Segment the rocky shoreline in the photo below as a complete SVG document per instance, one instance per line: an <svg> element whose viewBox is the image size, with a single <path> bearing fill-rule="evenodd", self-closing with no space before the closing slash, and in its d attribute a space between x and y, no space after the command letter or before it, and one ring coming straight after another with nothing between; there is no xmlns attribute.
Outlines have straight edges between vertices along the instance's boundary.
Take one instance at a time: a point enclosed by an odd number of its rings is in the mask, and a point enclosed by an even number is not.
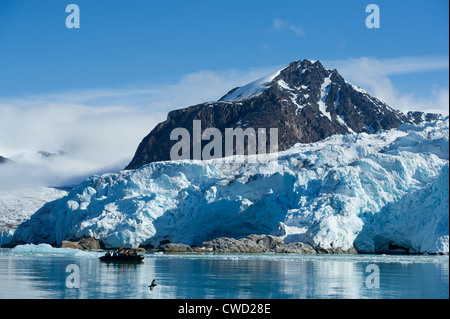
<svg viewBox="0 0 450 319"><path fill-rule="evenodd" d="M198 252L232 253L265 253L269 252L278 253L315 254L325 253L326 254L357 254L355 247L345 251L341 249L318 249L308 244L299 242L295 243L284 243L280 237L269 235L252 235L238 239L223 237L217 238L210 241L203 242L201 245L192 247L188 245L169 243L163 245L158 250L169 253Z"/></svg>
<svg viewBox="0 0 450 319"><path fill-rule="evenodd" d="M322 249L316 248L308 244L299 242L293 243L285 243L282 238L271 235L257 235L253 234L239 239L224 237L217 238L210 241L206 241L197 246L192 246L180 243L166 243L162 244L158 247L148 246L139 246L138 249L140 250L171 253L203 253L207 252L216 253L269 253L267 252L280 253L311 254L356 254L358 253L354 247L348 250L343 250L339 248L333 249ZM99 239L90 237L77 240L64 241L59 245L52 246L63 248L70 248L84 250L103 250L107 248ZM11 248L17 245L27 244L20 242L6 244L1 247L6 248Z"/></svg>
<svg viewBox="0 0 450 319"><path fill-rule="evenodd" d="M203 242L200 246L192 246L180 243L162 243L159 247L147 246L140 246L134 249L141 251L172 253L269 253L292 254L359 254L355 247L345 250L338 248L332 248L326 249L315 247L309 244L300 242L289 243L285 243L281 237L270 235L260 235L252 234L244 238L236 239L235 238L221 237L208 241ZM96 251L108 249L101 240L90 237L78 240L64 241L59 245L53 245L54 247ZM398 249L382 253L389 254L411 255L408 251ZM2 248L12 248L18 245L28 244L27 243L17 242L3 245ZM429 255L426 252L421 255ZM440 255L448 255L446 254L437 254Z"/></svg>

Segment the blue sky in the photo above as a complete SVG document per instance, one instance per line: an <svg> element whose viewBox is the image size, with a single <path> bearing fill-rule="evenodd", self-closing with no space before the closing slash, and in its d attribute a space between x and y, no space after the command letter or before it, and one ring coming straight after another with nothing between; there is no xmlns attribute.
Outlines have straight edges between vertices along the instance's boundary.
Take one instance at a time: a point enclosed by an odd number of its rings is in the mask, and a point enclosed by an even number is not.
<svg viewBox="0 0 450 319"><path fill-rule="evenodd" d="M173 83L184 75L202 70L243 70L282 65L304 58L331 61L363 57L386 59L402 57L448 57L449 50L448 33L448 0L420 1L375 1L380 9L381 28L368 30L365 25L365 6L373 2L360 0L330 1L247 1L155 1L79 0L65 1L43 0L0 0L0 96L57 92L75 89L109 88L150 84ZM67 29L65 6L71 3L77 4L80 9L80 29ZM426 85L448 86L448 67L427 74ZM412 77L398 78L398 85L404 90L414 83ZM425 93L423 86L417 84L418 88Z"/></svg>
<svg viewBox="0 0 450 319"><path fill-rule="evenodd" d="M68 178L87 176L100 171L121 169L129 162L142 138L150 132L156 124L164 120L170 110L218 99L231 89L271 73L291 62L302 59L320 60L326 67L335 68L348 80L397 109L448 113L449 89L449 5L447 0L420 1L416 0L324 0L320 1L284 0L227 0L154 1L150 0L0 0L0 155L28 165L29 175L50 185L67 184ZM380 29L366 28L366 5L376 3L380 10ZM80 7L80 29L66 28L66 6L73 3ZM63 151L71 156L56 158L50 165L35 156L41 150L52 152ZM16 181L17 173L11 177Z"/></svg>

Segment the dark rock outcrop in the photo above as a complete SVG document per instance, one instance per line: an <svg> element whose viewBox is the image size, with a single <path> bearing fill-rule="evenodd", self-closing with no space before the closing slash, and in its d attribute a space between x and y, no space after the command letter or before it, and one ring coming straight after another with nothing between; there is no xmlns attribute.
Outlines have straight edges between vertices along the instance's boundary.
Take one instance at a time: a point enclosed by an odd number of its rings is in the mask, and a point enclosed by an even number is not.
<svg viewBox="0 0 450 319"><path fill-rule="evenodd" d="M62 241L61 243L61 247L64 248L69 248L85 250L98 250L105 249L105 245L99 240L95 238L89 237L85 237L87 238L81 238L80 240L68 241Z"/></svg>
<svg viewBox="0 0 450 319"><path fill-rule="evenodd" d="M201 250L216 252L225 253L257 253L264 252L268 251L268 248L260 245L248 237L246 238L237 239L224 237L220 237L213 240L202 243L200 247Z"/></svg>
<svg viewBox="0 0 450 319"><path fill-rule="evenodd" d="M322 249L316 248L306 243L299 242L291 243L285 243L282 238L270 235L256 235L252 234L244 238L237 239L225 237L217 238L213 240L204 242L198 247L193 249L196 251L206 251L224 253L263 253L267 252L282 253L311 254L357 254L357 250L353 247L347 250L339 249L341 248Z"/></svg>
<svg viewBox="0 0 450 319"><path fill-rule="evenodd" d="M0 164L14 163L15 162L11 160L2 156L0 156Z"/></svg>
<svg viewBox="0 0 450 319"><path fill-rule="evenodd" d="M95 250L104 249L105 247L105 245L99 240L95 238L89 237L87 238L83 238L78 241L78 245L81 249L88 250Z"/></svg>
<svg viewBox="0 0 450 319"><path fill-rule="evenodd" d="M201 245L193 247L183 244L167 243L161 246L158 250L168 253L204 252L223 253L265 253L269 252L276 253L316 254L355 254L358 252L353 248L345 251L341 249L316 249L312 246L308 244L299 242L293 243L284 243L283 239L279 237L270 235L257 235L253 234L244 238L236 239L235 238L223 237L217 238L210 241L203 242Z"/></svg>
<svg viewBox="0 0 450 319"><path fill-rule="evenodd" d="M162 246L160 250L164 252L170 253L185 252L193 252L193 249L188 245L183 244L167 243Z"/></svg>

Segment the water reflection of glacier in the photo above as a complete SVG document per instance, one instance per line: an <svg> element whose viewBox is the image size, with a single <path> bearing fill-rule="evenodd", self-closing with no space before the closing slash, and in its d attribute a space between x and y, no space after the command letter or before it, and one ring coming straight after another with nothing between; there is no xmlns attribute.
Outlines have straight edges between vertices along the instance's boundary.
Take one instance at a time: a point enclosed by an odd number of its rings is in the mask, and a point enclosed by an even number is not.
<svg viewBox="0 0 450 319"><path fill-rule="evenodd" d="M107 264L99 262L98 257L100 253L75 254L71 251L54 250L50 251L31 252L0 249L0 298L70 298L95 299L118 298L148 299L213 298L286 299L324 298L448 298L449 280L449 256L321 255L239 254L147 254L143 264ZM80 288L67 288L65 283L68 275L66 266L74 263L79 269ZM374 263L379 269L380 288L371 288L366 285L367 276L366 267ZM155 277L158 285L152 292L148 286Z"/></svg>

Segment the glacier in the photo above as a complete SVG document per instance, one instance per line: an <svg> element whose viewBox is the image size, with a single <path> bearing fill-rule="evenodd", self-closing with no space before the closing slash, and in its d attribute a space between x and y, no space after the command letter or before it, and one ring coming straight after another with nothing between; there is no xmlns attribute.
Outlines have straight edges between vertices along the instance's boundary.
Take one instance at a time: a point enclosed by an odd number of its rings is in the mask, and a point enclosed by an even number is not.
<svg viewBox="0 0 450 319"><path fill-rule="evenodd" d="M53 187L35 186L37 187L15 188L6 188L0 187L0 246L9 243L18 225L29 218L41 207L46 203L60 198L68 194L68 188L57 188Z"/></svg>
<svg viewBox="0 0 450 319"><path fill-rule="evenodd" d="M261 155L265 160L254 162L235 161L232 157L202 161L188 160L155 162L134 170L128 170L87 178L64 197L46 204L18 227L11 241L25 243L58 245L64 240L92 237L99 239L108 247L158 246L166 242L200 245L205 241L220 237L240 238L252 234L270 234L281 237L285 242L304 242L323 249L334 248L348 249L354 246L361 253L384 253L392 246L402 247L412 253L449 253L449 121L448 117L441 120L414 125L405 124L396 129L379 131L373 134L359 133L332 136L322 141L309 144L298 144L281 153Z"/></svg>

